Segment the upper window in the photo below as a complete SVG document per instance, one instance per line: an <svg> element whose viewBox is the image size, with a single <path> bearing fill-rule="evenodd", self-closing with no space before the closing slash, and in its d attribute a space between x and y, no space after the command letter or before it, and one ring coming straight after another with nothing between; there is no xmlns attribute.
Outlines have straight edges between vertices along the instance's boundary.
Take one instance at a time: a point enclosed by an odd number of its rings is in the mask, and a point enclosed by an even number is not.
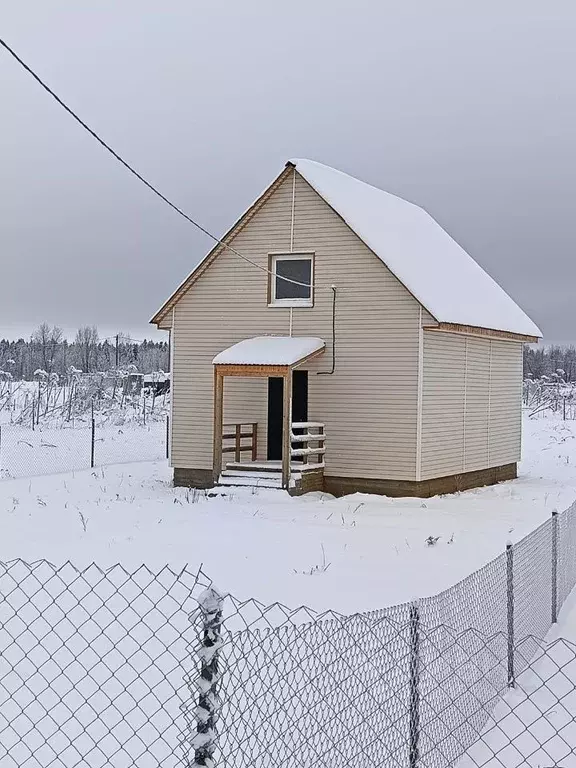
<svg viewBox="0 0 576 768"><path fill-rule="evenodd" d="M309 306L313 306L313 254L294 254L275 254L271 256L270 295L270 306Z"/></svg>

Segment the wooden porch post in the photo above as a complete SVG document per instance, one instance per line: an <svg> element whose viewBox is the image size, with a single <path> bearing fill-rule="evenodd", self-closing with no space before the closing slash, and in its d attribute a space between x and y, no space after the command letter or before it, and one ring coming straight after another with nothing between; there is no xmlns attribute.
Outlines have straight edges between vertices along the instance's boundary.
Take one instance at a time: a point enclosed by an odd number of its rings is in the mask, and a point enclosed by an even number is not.
<svg viewBox="0 0 576 768"><path fill-rule="evenodd" d="M224 378L218 367L219 366L215 366L214 371L214 387L213 440L213 470L214 482L218 481L222 468L222 451L223 429L223 406Z"/></svg>
<svg viewBox="0 0 576 768"><path fill-rule="evenodd" d="M284 376L283 407L283 423L282 470L282 487L287 490L289 489L291 458L291 440L292 418L292 371L289 367Z"/></svg>

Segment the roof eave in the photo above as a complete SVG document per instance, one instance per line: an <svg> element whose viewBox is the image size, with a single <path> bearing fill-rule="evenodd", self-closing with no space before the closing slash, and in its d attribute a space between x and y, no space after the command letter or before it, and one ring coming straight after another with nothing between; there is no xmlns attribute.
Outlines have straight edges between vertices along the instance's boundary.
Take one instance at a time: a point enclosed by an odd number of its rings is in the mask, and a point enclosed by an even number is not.
<svg viewBox="0 0 576 768"><path fill-rule="evenodd" d="M433 325L424 326L424 330L453 333L464 335L469 335L495 338L504 340L515 341L526 343L538 343L542 336L538 336L496 329L445 322L439 322L438 325L432 326Z"/></svg>

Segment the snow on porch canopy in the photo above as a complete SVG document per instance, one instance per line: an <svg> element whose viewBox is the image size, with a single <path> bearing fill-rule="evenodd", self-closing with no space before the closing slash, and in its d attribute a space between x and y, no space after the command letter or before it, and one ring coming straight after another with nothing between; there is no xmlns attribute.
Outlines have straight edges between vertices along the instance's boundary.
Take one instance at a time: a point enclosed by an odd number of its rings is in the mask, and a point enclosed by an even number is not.
<svg viewBox="0 0 576 768"><path fill-rule="evenodd" d="M315 354L323 351L325 347L325 342L322 338L312 337L262 336L244 340L220 352L213 360L214 365L293 366Z"/></svg>

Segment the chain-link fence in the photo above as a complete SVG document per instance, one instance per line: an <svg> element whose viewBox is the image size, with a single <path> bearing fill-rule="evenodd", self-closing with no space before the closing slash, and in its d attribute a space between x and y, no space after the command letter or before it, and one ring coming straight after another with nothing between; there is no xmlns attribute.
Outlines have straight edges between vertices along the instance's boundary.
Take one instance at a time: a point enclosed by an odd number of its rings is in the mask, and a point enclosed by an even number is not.
<svg viewBox="0 0 576 768"><path fill-rule="evenodd" d="M495 706L487 715L483 730L454 765L458 768L576 768L576 644L561 637L544 646L536 637L527 637L516 645L516 655L524 660L524 671L518 678L513 688L508 690L494 689ZM533 656L534 644L539 647Z"/></svg>
<svg viewBox="0 0 576 768"><path fill-rule="evenodd" d="M0 425L0 478L16 478L78 470L109 464L159 460L168 456L169 417L164 418L144 424L130 423L123 425L99 424L93 419L73 427L38 427L34 428L8 424Z"/></svg>
<svg viewBox="0 0 576 768"><path fill-rule="evenodd" d="M386 766L392 768L452 768L482 735L501 696L518 684L531 660L541 652L542 643L569 592L576 583L576 505L551 519L468 578L437 596L375 612L344 617L332 613L316 616L302 608L293 613L277 605L271 608L225 600L216 644L220 643L219 724L214 728L213 754L215 764L238 767L289 768L296 765L330 768ZM238 623L238 615L248 628L234 633L231 623Z"/></svg>
<svg viewBox="0 0 576 768"><path fill-rule="evenodd" d="M0 766L8 768L129 768L160 768L202 766L234 768L434 768L556 765L536 759L561 759L561 744L576 745L576 664L570 643L544 647L543 639L576 581L576 510L575 506L548 521L470 577L435 597L374 612L349 616L239 600L231 595L221 596L201 572L139 569L132 572L120 566L107 570L15 561L0 565ZM517 727L510 726L509 711L520 721Z"/></svg>
<svg viewBox="0 0 576 768"><path fill-rule="evenodd" d="M154 768L186 765L190 732L187 722L193 717L194 700L186 679L196 663L194 629L188 614L194 609L197 576L185 569L178 574L167 567L156 573L144 568L129 572L120 566L104 571L94 565L81 571L68 564L58 568L46 562L30 564L16 561L0 565L0 765L4 768L98 768L106 766Z"/></svg>

